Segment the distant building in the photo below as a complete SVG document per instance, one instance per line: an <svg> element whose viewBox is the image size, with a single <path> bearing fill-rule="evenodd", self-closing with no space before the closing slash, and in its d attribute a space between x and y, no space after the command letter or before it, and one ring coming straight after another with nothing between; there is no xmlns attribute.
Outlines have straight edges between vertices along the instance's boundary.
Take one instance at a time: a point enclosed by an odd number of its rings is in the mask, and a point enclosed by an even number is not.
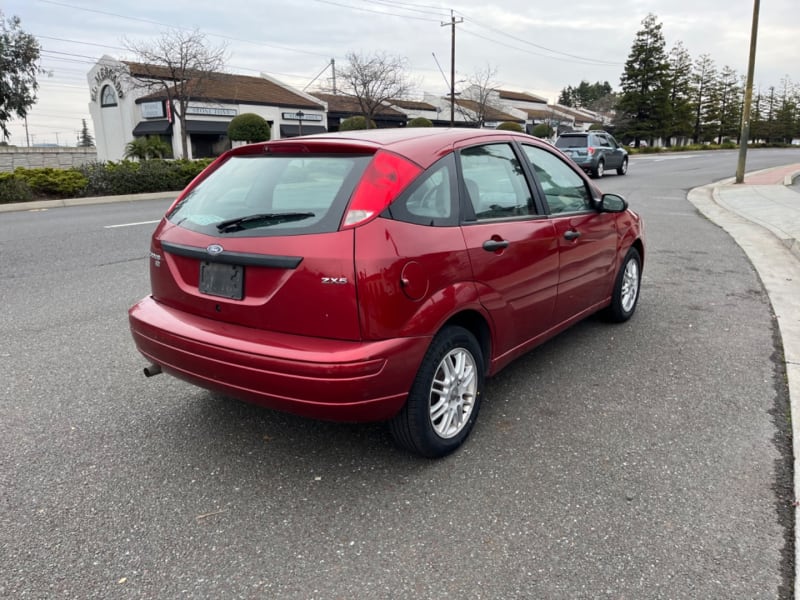
<svg viewBox="0 0 800 600"><path fill-rule="evenodd" d="M273 139L296 136L301 131L305 134L326 131L326 103L263 74L259 77L216 73L206 86L203 95L188 103L186 128L189 135L189 158L214 157L231 147L226 133L231 119L241 113L256 113L269 122ZM117 60L105 55L90 70L87 77L91 92L89 107L94 126L98 160L119 160L124 157L126 145L137 137L156 135L172 146L174 156L181 156L180 123L168 104L166 92L149 93L144 89L133 84L133 78L146 79L159 71L159 67Z"/></svg>
<svg viewBox="0 0 800 600"><path fill-rule="evenodd" d="M329 131L338 131L341 122L347 118L364 115L357 98L352 96L319 92L312 92L311 96L327 104L327 127ZM379 107L373 120L377 128L405 127L407 120L406 114L390 106Z"/></svg>

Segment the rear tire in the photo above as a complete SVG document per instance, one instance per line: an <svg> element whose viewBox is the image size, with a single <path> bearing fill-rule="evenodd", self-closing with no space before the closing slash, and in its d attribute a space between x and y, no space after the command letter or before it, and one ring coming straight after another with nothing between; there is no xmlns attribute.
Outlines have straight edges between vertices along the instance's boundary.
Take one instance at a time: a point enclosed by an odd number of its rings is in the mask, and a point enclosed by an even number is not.
<svg viewBox="0 0 800 600"><path fill-rule="evenodd" d="M597 164L597 165L592 171L593 177L598 178L602 178L604 174L604 160L600 159Z"/></svg>
<svg viewBox="0 0 800 600"><path fill-rule="evenodd" d="M416 454L430 458L442 457L452 452L461 445L468 436L478 416L484 380L483 353L475 337L466 329L456 326L448 326L436 335L427 351L411 388L407 401L401 410L389 423L392 435L398 444Z"/></svg>
<svg viewBox="0 0 800 600"><path fill-rule="evenodd" d="M639 297L641 278L641 258L638 249L631 247L628 251L618 273L612 295L611 303L606 312L609 320L619 323L627 321L634 314Z"/></svg>

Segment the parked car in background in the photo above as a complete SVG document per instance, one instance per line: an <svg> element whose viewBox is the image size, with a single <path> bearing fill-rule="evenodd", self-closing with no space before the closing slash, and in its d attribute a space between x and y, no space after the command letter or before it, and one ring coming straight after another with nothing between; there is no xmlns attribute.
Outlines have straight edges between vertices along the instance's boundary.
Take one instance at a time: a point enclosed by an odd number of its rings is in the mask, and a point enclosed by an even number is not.
<svg viewBox="0 0 800 600"><path fill-rule="evenodd" d="M479 413L485 377L494 375L518 356L601 309L613 321L627 321L636 309L645 252L641 219L619 195L601 193L580 170L553 147L527 135L510 132L462 129L408 128L325 134L266 142L233 149L214 161L180 196L153 233L149 256L152 293L129 310L130 327L138 350L152 363L144 373L166 372L200 386L265 406L315 418L351 421L388 420L393 437L404 447L423 456L438 457L453 451L466 439Z"/></svg>
<svg viewBox="0 0 800 600"><path fill-rule="evenodd" d="M589 131L585 132L564 133L556 141L555 146L561 150L586 172L597 178L602 177L608 169L616 169L617 174L626 175L628 167L628 151L616 142L612 135L602 131Z"/></svg>

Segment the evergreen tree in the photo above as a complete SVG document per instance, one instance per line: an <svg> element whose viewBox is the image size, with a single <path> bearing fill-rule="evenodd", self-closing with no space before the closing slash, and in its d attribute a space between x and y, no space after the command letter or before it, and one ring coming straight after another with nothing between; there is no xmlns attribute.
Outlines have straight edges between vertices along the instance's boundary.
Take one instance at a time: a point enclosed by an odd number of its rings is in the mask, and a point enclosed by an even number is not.
<svg viewBox="0 0 800 600"><path fill-rule="evenodd" d="M576 105L575 89L571 85L562 89L559 95L558 100L558 104L569 107L575 107Z"/></svg>
<svg viewBox="0 0 800 600"><path fill-rule="evenodd" d="M764 106L763 109L763 138L766 143L769 143L774 140L776 133L775 119L776 109L775 86L769 86L768 93L763 99Z"/></svg>
<svg viewBox="0 0 800 600"><path fill-rule="evenodd" d="M642 22L643 28L637 33L624 69L621 81L622 92L617 107L622 115L624 134L634 138L634 145L638 148L642 139L651 140L664 134L671 117L669 73L670 66L666 55L661 23L657 22L655 15L649 14Z"/></svg>
<svg viewBox="0 0 800 600"><path fill-rule="evenodd" d="M682 140L692 134L692 107L691 103L692 89L692 63L691 56L682 43L678 42L672 48L669 55L670 73L670 89L671 117L667 133L667 145L670 146L672 137Z"/></svg>
<svg viewBox="0 0 800 600"><path fill-rule="evenodd" d="M741 127L741 121L743 90L740 84L740 79L736 71L729 66L725 66L720 74L717 86L719 101L719 120L717 138L717 143L721 144L725 138L738 138Z"/></svg>
<svg viewBox="0 0 800 600"><path fill-rule="evenodd" d="M94 141L93 137L89 131L86 120L82 118L82 127L81 131L79 135L78 146L81 147L94 147Z"/></svg>
<svg viewBox="0 0 800 600"><path fill-rule="evenodd" d="M559 95L558 103L569 107L595 109L591 107L606 98L612 93L612 88L608 81L602 82L596 82L592 84L583 79L577 87L569 86L562 89Z"/></svg>
<svg viewBox="0 0 800 600"><path fill-rule="evenodd" d="M779 93L779 105L776 111L775 118L775 125L776 137L780 138L783 143L790 143L797 132L797 119L796 115L798 110L797 94L797 90L788 75L781 80L781 89Z"/></svg>
<svg viewBox="0 0 800 600"><path fill-rule="evenodd" d="M15 116L24 119L27 115L28 110L36 101L36 93L38 89L37 75L44 73L39 66L40 48L38 41L31 35L20 29L20 19L16 16L6 19L1 9L0 12L0 139L7 139L10 134L6 124Z"/></svg>
<svg viewBox="0 0 800 600"><path fill-rule="evenodd" d="M692 77L694 115L693 138L694 143L701 143L704 139L704 134L707 129L707 125L718 118L716 87L717 75L716 67L712 58L707 54L703 54L697 59Z"/></svg>

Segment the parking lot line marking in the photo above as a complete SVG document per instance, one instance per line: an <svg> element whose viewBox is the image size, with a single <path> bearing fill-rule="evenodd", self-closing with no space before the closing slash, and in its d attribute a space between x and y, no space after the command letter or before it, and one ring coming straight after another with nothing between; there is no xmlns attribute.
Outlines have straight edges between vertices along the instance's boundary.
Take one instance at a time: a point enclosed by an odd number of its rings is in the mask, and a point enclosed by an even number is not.
<svg viewBox="0 0 800 600"><path fill-rule="evenodd" d="M133 226L144 225L155 224L160 222L160 220L154 220L152 221L138 222L119 224L104 226L104 228L109 229L114 228L129 227Z"/></svg>

